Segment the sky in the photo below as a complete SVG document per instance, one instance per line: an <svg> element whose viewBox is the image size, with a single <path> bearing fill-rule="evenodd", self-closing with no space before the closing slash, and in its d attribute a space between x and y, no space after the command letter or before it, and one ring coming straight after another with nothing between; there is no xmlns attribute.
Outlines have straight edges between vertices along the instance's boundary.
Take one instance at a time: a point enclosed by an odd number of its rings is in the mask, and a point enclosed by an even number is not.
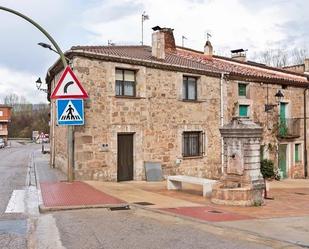
<svg viewBox="0 0 309 249"><path fill-rule="evenodd" d="M206 32L210 33L212 45L217 54L229 55L231 49L243 48L248 50L247 54L249 58L260 52L268 49L287 48L307 48L309 39L309 16L307 11L309 7L309 1L305 0L171 0L55 0L0 0L0 6L16 10L30 17L46 29L53 37L64 51L75 45L107 45L109 40L118 45L136 45L141 43L141 16L144 10L149 16L149 20L144 21L144 44L151 45L151 28L157 25L174 29L174 34L177 46L182 44L182 36L187 37L184 46L202 51L206 40ZM5 96L14 93L25 98L32 103L47 102L45 93L36 89L35 82L39 76L44 81L48 68L58 59L58 55L37 45L38 41L48 43L47 39L33 26L21 18L0 10L0 104Z"/></svg>

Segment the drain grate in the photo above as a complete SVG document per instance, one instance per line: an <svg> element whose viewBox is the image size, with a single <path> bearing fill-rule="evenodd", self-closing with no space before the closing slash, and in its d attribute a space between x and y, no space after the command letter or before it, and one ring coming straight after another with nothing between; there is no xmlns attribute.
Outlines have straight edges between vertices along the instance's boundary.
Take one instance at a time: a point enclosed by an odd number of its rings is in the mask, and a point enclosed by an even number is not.
<svg viewBox="0 0 309 249"><path fill-rule="evenodd" d="M223 212L215 210L210 210L207 212L212 213L223 213Z"/></svg>
<svg viewBox="0 0 309 249"><path fill-rule="evenodd" d="M155 205L154 203L146 202L135 202L132 204L136 204L144 206Z"/></svg>
<svg viewBox="0 0 309 249"><path fill-rule="evenodd" d="M307 193L297 192L295 192L295 194L300 195L309 195Z"/></svg>
<svg viewBox="0 0 309 249"><path fill-rule="evenodd" d="M117 211L126 210L130 210L130 208L128 204L127 206L113 207L109 208L110 211Z"/></svg>

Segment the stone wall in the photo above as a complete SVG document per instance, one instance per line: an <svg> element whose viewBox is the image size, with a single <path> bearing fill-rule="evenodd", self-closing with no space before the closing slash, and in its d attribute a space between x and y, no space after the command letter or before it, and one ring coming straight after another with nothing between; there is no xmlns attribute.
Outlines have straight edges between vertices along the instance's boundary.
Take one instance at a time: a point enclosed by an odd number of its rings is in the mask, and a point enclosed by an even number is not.
<svg viewBox="0 0 309 249"><path fill-rule="evenodd" d="M186 102L182 100L182 80L184 73L156 69L139 66L75 57L73 61L73 69L88 93L90 98L85 101L85 125L75 127L75 174L78 179L94 179L108 181L117 181L117 133L134 133L134 180L144 179L144 162L148 161L161 162L164 175L181 174L212 178L219 178L221 174L221 139L219 130L220 126L220 79L203 75L189 75L198 77L198 102ZM263 136L262 141L265 157L273 160L277 166L278 160L278 141L277 137L278 109L276 105L272 111L265 113L264 106L267 102L267 84L253 82L249 83L247 98L238 97L238 81L224 81L223 95L224 99L224 123L227 124L238 111L238 104L250 104L250 118L263 127ZM280 88L285 97L283 101L288 103L288 118L303 118L303 88L289 87L283 90L281 85L268 84L268 104L277 104L274 95ZM131 69L136 70L136 98L115 97L115 68ZM182 131L201 131L205 133L205 153L202 157L188 158L182 158ZM66 170L66 128L55 126L55 166ZM295 164L293 160L293 147L295 143L303 143L303 120L300 128L301 136L293 140L283 140L279 142L289 144L290 151L288 161L289 177L301 177L303 165L303 160Z"/></svg>
<svg viewBox="0 0 309 249"><path fill-rule="evenodd" d="M85 126L75 127L75 174L78 179L94 179L108 181L117 181L117 133L134 133L134 179L139 180L144 179L144 162L149 161L161 162L164 175L181 174L213 178L217 178L221 175L220 138L219 128L220 120L220 79L198 75L190 75L198 77L198 102L182 102L182 91L183 73L148 68L81 58L75 58L73 62L74 71L82 83L91 98L85 101ZM115 68L136 69L136 98L115 97ZM188 158L182 158L182 131L201 131L205 133L205 153L202 157ZM58 154L66 145L64 133L64 128L56 127L56 164L63 162L64 158L62 153Z"/></svg>
<svg viewBox="0 0 309 249"><path fill-rule="evenodd" d="M303 114L304 110L303 105L303 95L304 89L290 86L285 88L280 85L270 84L269 85L255 82L229 81L225 83L226 89L227 104L225 106L225 113L228 113L225 117L225 123L228 123L231 118L238 115L238 105L241 104L250 105L249 111L249 115L252 120L263 127L263 133L262 144L264 147L264 157L273 160L276 166L278 166L278 144L288 144L288 160L287 164L289 177L303 177L303 156L302 154L302 161L297 163L294 162L294 147L295 143L299 143L303 146L304 139L303 122ZM282 102L287 103L287 118L299 118L300 126L300 137L292 139L278 139L277 135L278 133L279 109L281 108L275 104L277 104L275 96L279 88L284 95ZM247 97L238 97L238 83L248 83L247 92ZM268 89L268 103L276 105L274 109L268 112L265 112L265 105L267 102L267 87ZM303 149L301 153L303 154Z"/></svg>

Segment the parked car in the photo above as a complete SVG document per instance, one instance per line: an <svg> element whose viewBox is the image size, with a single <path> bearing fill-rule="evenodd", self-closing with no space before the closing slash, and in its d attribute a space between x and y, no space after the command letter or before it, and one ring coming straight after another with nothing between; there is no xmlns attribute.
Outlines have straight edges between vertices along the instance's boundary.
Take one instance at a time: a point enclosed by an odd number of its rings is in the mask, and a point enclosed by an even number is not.
<svg viewBox="0 0 309 249"><path fill-rule="evenodd" d="M0 148L4 148L5 146L5 144L4 139L0 138Z"/></svg>

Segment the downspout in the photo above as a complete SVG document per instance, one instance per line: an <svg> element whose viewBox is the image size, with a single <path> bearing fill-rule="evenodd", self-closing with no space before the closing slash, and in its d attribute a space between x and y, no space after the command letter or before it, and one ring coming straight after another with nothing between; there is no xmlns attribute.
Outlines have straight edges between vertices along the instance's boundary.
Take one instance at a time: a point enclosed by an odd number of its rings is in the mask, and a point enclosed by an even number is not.
<svg viewBox="0 0 309 249"><path fill-rule="evenodd" d="M307 130L306 126L307 126L306 122L307 118L306 97L306 93L308 89L307 87L304 91L304 177L306 178L308 177L307 156L307 133L306 129Z"/></svg>
<svg viewBox="0 0 309 249"><path fill-rule="evenodd" d="M220 84L220 127L222 128L224 124L224 111L223 94L224 73L221 73ZM221 138L221 172L223 175L224 165L224 144L222 136Z"/></svg>

